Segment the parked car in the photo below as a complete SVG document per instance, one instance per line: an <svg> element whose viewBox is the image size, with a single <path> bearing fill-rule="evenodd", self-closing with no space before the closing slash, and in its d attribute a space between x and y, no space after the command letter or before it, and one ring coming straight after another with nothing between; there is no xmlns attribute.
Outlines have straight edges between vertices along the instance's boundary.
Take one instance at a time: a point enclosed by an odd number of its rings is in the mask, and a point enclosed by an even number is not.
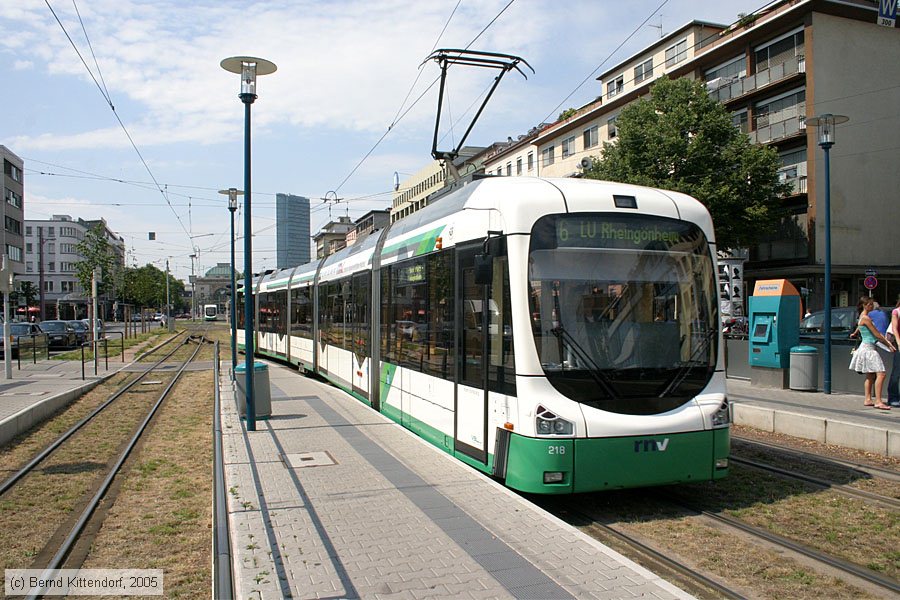
<svg viewBox="0 0 900 600"><path fill-rule="evenodd" d="M33 352L35 348L44 348L47 344L47 334L44 334L37 325L29 323L21 323L18 322L10 324L10 345L11 357L16 358L21 351L29 355ZM0 353L2 353L2 347L0 347Z"/></svg>
<svg viewBox="0 0 900 600"><path fill-rule="evenodd" d="M41 331L48 334L48 342L50 348L60 348L65 349L75 347L77 338L75 328L66 321L58 320L47 320L39 324Z"/></svg>
<svg viewBox="0 0 900 600"><path fill-rule="evenodd" d="M71 320L67 322L74 328L76 335L76 344L80 345L88 339L89 335L89 326L87 320Z"/></svg>
<svg viewBox="0 0 900 600"><path fill-rule="evenodd" d="M832 335L838 335L844 338L855 330L858 319L858 314L855 307L832 307L831 312L831 325ZM800 336L820 338L824 335L824 311L815 311L800 321ZM886 308L878 308L885 313L889 323L891 310Z"/></svg>
<svg viewBox="0 0 900 600"><path fill-rule="evenodd" d="M98 318L97 323L98 330L101 336L102 336L105 330L105 325L103 321ZM87 329L92 330L92 326L90 320L91 319L80 319Z"/></svg>

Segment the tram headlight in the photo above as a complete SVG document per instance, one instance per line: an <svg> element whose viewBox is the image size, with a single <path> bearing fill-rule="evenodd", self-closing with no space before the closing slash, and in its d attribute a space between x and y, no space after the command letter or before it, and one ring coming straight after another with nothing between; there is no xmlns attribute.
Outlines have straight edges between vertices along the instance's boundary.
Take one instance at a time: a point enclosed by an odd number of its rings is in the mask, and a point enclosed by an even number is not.
<svg viewBox="0 0 900 600"><path fill-rule="evenodd" d="M574 432L574 424L571 422L559 417L542 406L537 406L536 429L538 435L572 435Z"/></svg>
<svg viewBox="0 0 900 600"><path fill-rule="evenodd" d="M726 398L721 404L717 410L713 413L711 421L713 427L722 427L727 425L731 422L730 415L729 404Z"/></svg>

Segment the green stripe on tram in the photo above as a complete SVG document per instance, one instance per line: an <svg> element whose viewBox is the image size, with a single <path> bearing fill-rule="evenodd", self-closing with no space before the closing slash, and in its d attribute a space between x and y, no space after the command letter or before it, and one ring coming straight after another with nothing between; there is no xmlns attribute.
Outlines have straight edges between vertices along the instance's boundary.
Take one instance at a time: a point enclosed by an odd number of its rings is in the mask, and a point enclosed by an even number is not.
<svg viewBox="0 0 900 600"><path fill-rule="evenodd" d="M441 226L408 239L386 247L382 251L382 257L385 257L398 255L407 250L413 249L413 256L418 256L435 250L436 241L446 226Z"/></svg>

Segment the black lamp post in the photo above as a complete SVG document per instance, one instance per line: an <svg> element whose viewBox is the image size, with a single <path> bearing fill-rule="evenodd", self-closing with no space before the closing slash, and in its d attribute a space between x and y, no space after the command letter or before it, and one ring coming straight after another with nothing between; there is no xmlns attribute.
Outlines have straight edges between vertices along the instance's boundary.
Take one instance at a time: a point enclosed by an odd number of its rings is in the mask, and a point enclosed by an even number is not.
<svg viewBox="0 0 900 600"><path fill-rule="evenodd" d="M238 190L232 187L226 190L219 190L220 194L227 195L229 199L228 204L228 209L230 212L230 228L231 232L230 241L231 263L230 286L230 315L231 337L232 365L232 379L234 379L237 362L236 337L236 292L235 269L235 231L234 224L235 212L237 208L237 196L243 195L243 191Z"/></svg>
<svg viewBox="0 0 900 600"><path fill-rule="evenodd" d="M823 322L824 342L823 363L824 361L823 381L824 393L830 394L832 386L831 375L831 341L832 337L831 316L831 231L830 208L830 159L829 152L835 141L835 125L847 122L849 117L841 115L834 115L829 113L814 117L806 118L806 124L816 126L818 135L818 143L824 151L825 192L824 197L825 243L824 254L825 275L824 288L824 317Z"/></svg>
<svg viewBox="0 0 900 600"><path fill-rule="evenodd" d="M220 63L223 69L241 75L241 87L239 96L245 107L244 166L244 250L245 330L245 367L246 371L245 386L247 431L256 431L256 420L253 387L254 352L253 335L253 304L251 296L252 286L252 242L251 197L251 106L257 97L255 92L257 76L275 72L277 67L274 63L254 57L240 56L225 59Z"/></svg>

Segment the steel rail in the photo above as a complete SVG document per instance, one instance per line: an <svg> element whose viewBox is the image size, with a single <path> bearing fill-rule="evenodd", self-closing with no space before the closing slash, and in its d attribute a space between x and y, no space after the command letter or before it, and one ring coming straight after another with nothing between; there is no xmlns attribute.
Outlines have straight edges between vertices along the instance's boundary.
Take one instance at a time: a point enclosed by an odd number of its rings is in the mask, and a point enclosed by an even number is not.
<svg viewBox="0 0 900 600"><path fill-rule="evenodd" d="M220 372L219 359L220 346L218 340L215 344L214 375L214 411L213 428L214 450L213 478L214 492L213 517L213 599L234 599L232 563L232 551L228 518L221 421L221 397L219 385Z"/></svg>
<svg viewBox="0 0 900 600"><path fill-rule="evenodd" d="M129 442L91 500L85 508L77 521L41 575L41 580L47 580L51 578L54 571L58 570L90 518L105 495L119 471L140 439L152 419L174 386L179 380L186 367L196 356L203 347L201 342L190 357L185 360L173 378L163 391L158 399L134 434ZM42 587L35 592L33 591L27 596L27 600L33 600L43 595L46 589Z"/></svg>
<svg viewBox="0 0 900 600"><path fill-rule="evenodd" d="M760 446L789 454L793 454L799 456L822 463L831 463L842 466L873 476L880 477L894 481L900 481L900 472L843 460L841 459L812 453L797 449L768 442L761 441L732 434L731 439L744 443Z"/></svg>
<svg viewBox="0 0 900 600"><path fill-rule="evenodd" d="M866 568L843 559L821 552L815 549L793 541L779 535L746 523L736 518L695 507L671 496L665 496L666 500L685 509L740 530L753 536L794 552L800 554L817 562L822 563L884 589L889 590L896 594L900 592L900 583L893 579L881 576Z"/></svg>
<svg viewBox="0 0 900 600"><path fill-rule="evenodd" d="M733 590L653 548L633 537L607 524L598 522L594 516L570 505L564 508L570 514L586 522L587 527L601 531L632 548L638 552L642 553L663 567L691 580L696 584L713 590L724 598L735 600L742 600L746 598Z"/></svg>
<svg viewBox="0 0 900 600"><path fill-rule="evenodd" d="M183 343L164 356L158 361L147 369L139 373L133 380L122 386L112 394L109 398L65 432L30 461L0 485L0 495L4 494L26 475L51 454L68 439L142 379L186 344L188 340L187 337ZM166 345L168 341L150 351L155 351ZM149 355L148 351L144 356Z"/></svg>
<svg viewBox="0 0 900 600"><path fill-rule="evenodd" d="M900 509L900 502L896 499L871 492L854 488L848 485L822 479L775 466L731 455L730 459L733 463L742 464L749 467L810 483L814 485L856 498L877 502L894 509Z"/></svg>

